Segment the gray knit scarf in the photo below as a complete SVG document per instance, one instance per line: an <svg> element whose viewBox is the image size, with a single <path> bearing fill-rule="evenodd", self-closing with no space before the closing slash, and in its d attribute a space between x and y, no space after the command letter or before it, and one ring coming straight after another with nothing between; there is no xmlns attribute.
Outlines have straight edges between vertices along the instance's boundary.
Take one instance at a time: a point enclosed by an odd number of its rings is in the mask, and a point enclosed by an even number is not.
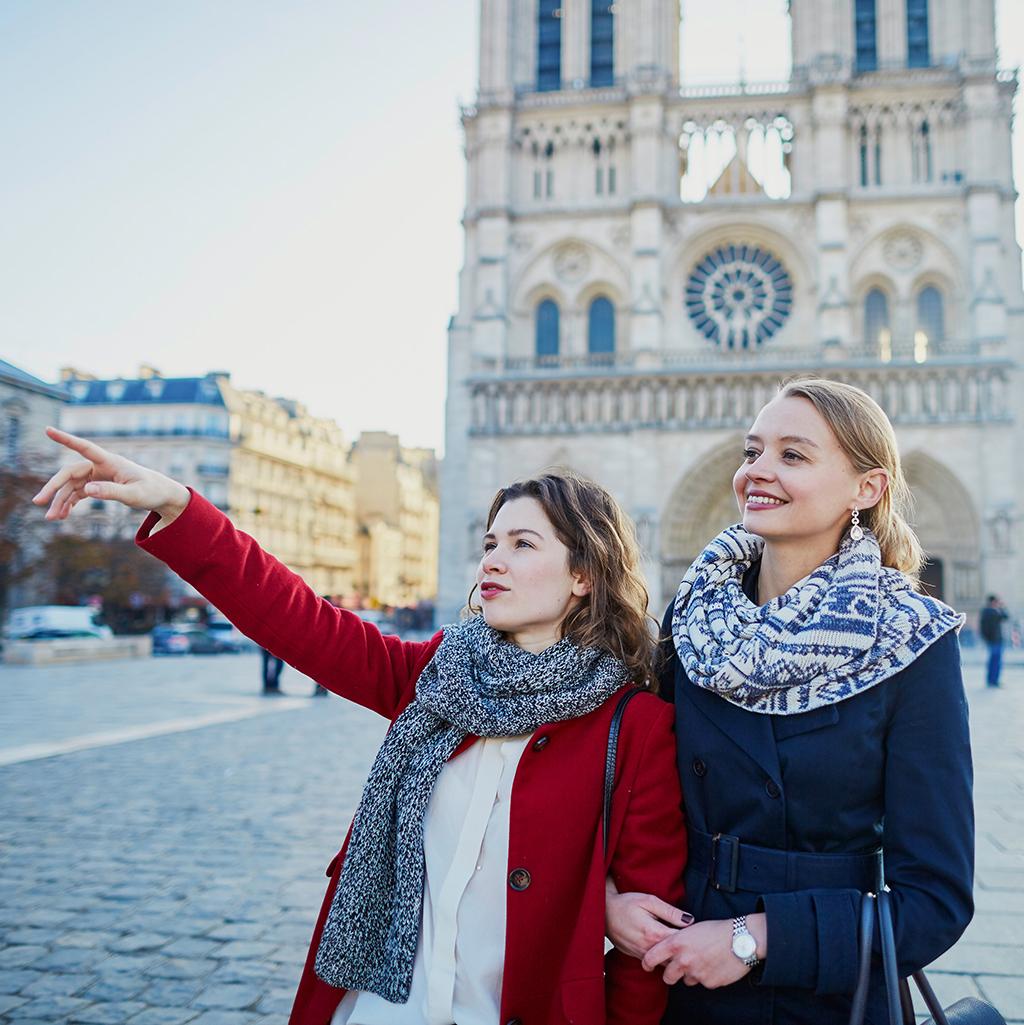
<svg viewBox="0 0 1024 1025"><path fill-rule="evenodd" d="M769 714L795 714L840 702L900 672L944 634L961 626L965 617L940 601L913 590L908 579L899 571L882 565L877 538L868 530L859 542L845 534L837 553L782 595L759 607L746 596L741 585L746 572L761 556L765 541L737 524L718 535L688 569L676 597L672 624L673 642L689 681L749 710Z"/></svg>
<svg viewBox="0 0 1024 1025"><path fill-rule="evenodd" d="M373 992L393 1003L405 1003L409 996L422 911L425 870L424 819L431 793L447 759L466 736L503 737L529 734L543 725L583 716L600 706L627 681L626 666L605 651L580 648L565 638L537 655L504 640L478 616L446 629L440 646L418 679L414 701L395 719L373 764L356 813L338 885L326 919L315 961L316 976L334 987Z"/></svg>

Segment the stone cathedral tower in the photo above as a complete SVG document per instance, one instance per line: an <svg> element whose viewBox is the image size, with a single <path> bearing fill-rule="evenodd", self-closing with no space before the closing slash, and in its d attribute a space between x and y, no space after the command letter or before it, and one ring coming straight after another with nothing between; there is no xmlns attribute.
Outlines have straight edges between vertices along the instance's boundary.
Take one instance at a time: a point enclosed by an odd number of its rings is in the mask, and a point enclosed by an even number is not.
<svg viewBox="0 0 1024 1025"><path fill-rule="evenodd" d="M1018 610L1024 605L1024 389L1017 367L1024 345L1020 252L1014 236L1010 125L1016 76L997 70L993 0L790 0L793 70L789 81L679 88L679 0L481 0L479 96L463 113L468 174L459 308L450 325L446 455L443 474L441 614L451 618L469 593L487 502L500 484L552 465L568 465L603 482L638 522L654 610L659 611L706 540L737 517L730 489L745 427L783 378L808 371L850 381L873 394L894 421L917 504L916 525L930 559L925 580L948 601L974 612L988 589L998 591Z"/></svg>

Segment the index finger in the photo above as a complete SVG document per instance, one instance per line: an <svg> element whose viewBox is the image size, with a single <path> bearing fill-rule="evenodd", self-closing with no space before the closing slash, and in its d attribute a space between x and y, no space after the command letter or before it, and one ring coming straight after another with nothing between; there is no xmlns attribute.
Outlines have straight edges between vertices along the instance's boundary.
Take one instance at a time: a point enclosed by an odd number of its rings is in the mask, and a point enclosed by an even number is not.
<svg viewBox="0 0 1024 1025"><path fill-rule="evenodd" d="M46 429L46 434L53 440L78 453L93 462L102 462L108 460L111 455L108 451L88 440L61 430L49 425Z"/></svg>

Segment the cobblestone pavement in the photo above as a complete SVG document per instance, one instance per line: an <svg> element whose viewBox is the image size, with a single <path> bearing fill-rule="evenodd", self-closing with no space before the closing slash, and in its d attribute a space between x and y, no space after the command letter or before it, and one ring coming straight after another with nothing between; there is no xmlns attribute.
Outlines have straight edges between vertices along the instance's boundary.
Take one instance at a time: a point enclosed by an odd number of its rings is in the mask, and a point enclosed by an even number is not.
<svg viewBox="0 0 1024 1025"><path fill-rule="evenodd" d="M325 883L324 869L342 837L384 726L376 717L335 698L311 700L311 682L286 669L284 699L258 697L258 658L244 655L41 668L0 667L0 1025L68 1022L86 1025L238 1025L285 1022ZM961 943L937 963L931 979L945 1002L971 992L986 995L1014 1022L1024 1021L1024 668L1010 665L1000 692L981 687L982 668L972 662L967 669L977 772L978 824L977 916Z"/></svg>

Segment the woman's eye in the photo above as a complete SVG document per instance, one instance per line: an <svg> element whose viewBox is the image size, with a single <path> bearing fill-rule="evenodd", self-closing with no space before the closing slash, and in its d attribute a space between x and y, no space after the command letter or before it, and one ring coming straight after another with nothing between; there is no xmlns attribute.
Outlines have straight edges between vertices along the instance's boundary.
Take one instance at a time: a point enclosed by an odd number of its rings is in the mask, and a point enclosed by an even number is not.
<svg viewBox="0 0 1024 1025"><path fill-rule="evenodd" d="M801 454L791 450L789 450L784 453L784 459L802 460L804 458Z"/></svg>
<svg viewBox="0 0 1024 1025"><path fill-rule="evenodd" d="M744 459L747 461L751 461L757 458L760 454L757 450L749 449L745 449L743 452Z"/></svg>
<svg viewBox="0 0 1024 1025"><path fill-rule="evenodd" d="M517 547L522 546L530 548L532 546L529 542L522 539L517 540Z"/></svg>
<svg viewBox="0 0 1024 1025"><path fill-rule="evenodd" d="M492 550L497 546L492 542L485 542L483 546L483 551L484 553L488 552Z"/></svg>

